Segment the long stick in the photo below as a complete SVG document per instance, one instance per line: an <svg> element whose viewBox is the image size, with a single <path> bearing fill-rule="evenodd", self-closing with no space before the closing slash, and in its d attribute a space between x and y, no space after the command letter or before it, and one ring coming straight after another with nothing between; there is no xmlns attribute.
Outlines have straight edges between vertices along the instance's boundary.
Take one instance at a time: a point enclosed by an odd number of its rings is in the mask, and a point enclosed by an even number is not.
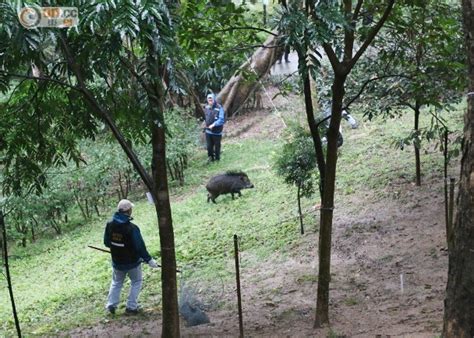
<svg viewBox="0 0 474 338"><path fill-rule="evenodd" d="M14 299L10 273L9 268L8 258L7 241L6 229L4 221L3 213L0 209L0 225L2 229L3 248L4 262L5 267L9 293L10 297L15 324L18 336L20 338L22 337L21 332L20 325L17 313Z"/></svg>
<svg viewBox="0 0 474 338"><path fill-rule="evenodd" d="M110 253L110 251L102 248L97 247L90 245L88 245L88 247L102 252L109 253ZM176 269L176 272L180 273L181 271L178 269ZM159 268L160 266L161 268L161 265L157 264Z"/></svg>
<svg viewBox="0 0 474 338"><path fill-rule="evenodd" d="M94 246L88 245L88 247L96 250L108 253L110 253L110 250L108 250L100 248Z"/></svg>

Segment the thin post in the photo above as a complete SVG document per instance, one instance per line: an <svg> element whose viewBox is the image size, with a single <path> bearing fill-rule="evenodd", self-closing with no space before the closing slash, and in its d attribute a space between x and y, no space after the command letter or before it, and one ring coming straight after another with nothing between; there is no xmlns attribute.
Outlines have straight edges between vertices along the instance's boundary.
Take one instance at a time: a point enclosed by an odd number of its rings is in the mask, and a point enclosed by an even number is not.
<svg viewBox="0 0 474 338"><path fill-rule="evenodd" d="M244 337L243 320L242 309L241 294L240 277L239 258L238 237L235 233L234 236L234 248L235 262L236 274L237 294L238 302L239 324L239 330L240 334L239 337L242 338Z"/></svg>
<svg viewBox="0 0 474 338"><path fill-rule="evenodd" d="M303 218L301 206L301 198L300 194L301 188L301 184L298 184L297 197L298 205L298 209L300 224L300 231L303 236L304 232Z"/></svg>
<svg viewBox="0 0 474 338"><path fill-rule="evenodd" d="M267 11L267 7L264 3L263 6L263 24L265 27L266 23Z"/></svg>
<svg viewBox="0 0 474 338"><path fill-rule="evenodd" d="M448 180L447 176L448 160L447 150L448 142L448 131L449 130L445 129L444 138L444 148L443 152L444 158L444 188L445 210L445 217L446 235L446 239L448 243L449 241L449 207L448 186ZM449 242L448 244L448 250L449 248Z"/></svg>
<svg viewBox="0 0 474 338"><path fill-rule="evenodd" d="M15 324L18 336L20 338L22 337L21 332L20 325L17 313L14 299L10 273L9 269L8 256L7 241L6 228L5 226L3 213L0 209L0 225L2 229L3 250L5 270L6 270L6 275L8 287L12 308Z"/></svg>
<svg viewBox="0 0 474 338"><path fill-rule="evenodd" d="M448 251L451 246L453 233L453 223L454 203L454 196L455 180L454 178L450 178L449 191L449 207L448 228Z"/></svg>
<svg viewBox="0 0 474 338"><path fill-rule="evenodd" d="M267 10L268 2L270 1L266 0L264 0L262 1L263 5L263 25L265 26L267 22Z"/></svg>

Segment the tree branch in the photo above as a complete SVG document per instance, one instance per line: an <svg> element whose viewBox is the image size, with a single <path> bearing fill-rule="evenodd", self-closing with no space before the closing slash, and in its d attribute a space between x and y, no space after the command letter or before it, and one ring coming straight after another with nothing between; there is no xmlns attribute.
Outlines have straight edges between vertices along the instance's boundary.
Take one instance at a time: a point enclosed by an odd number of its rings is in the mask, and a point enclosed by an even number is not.
<svg viewBox="0 0 474 338"><path fill-rule="evenodd" d="M140 84L145 91L146 91L148 95L153 95L153 93L150 93L150 89L147 83L145 83L142 77L137 73L132 64L128 60L121 56L119 56L119 59L123 66L127 68L127 69L132 75Z"/></svg>
<svg viewBox="0 0 474 338"><path fill-rule="evenodd" d="M415 106L414 106L408 102L403 103L408 107L412 109L412 110L416 110Z"/></svg>
<svg viewBox="0 0 474 338"><path fill-rule="evenodd" d="M327 43L323 43L322 46L331 64L333 69L335 70L339 68L340 63L331 45Z"/></svg>
<svg viewBox="0 0 474 338"><path fill-rule="evenodd" d="M395 0L388 0L388 4L383 15L368 35L367 38L359 49L354 57L350 60L349 65L349 69L351 69L362 55L371 43L387 19L393 7Z"/></svg>
<svg viewBox="0 0 474 338"><path fill-rule="evenodd" d="M358 18L359 13L363 3L363 0L358 0L358 3L356 5L352 18L353 21L356 21Z"/></svg>
<svg viewBox="0 0 474 338"><path fill-rule="evenodd" d="M275 84L273 85L276 87L277 87L283 83L284 82L291 77L296 74L298 74L298 70L297 70L293 72L284 77L282 80Z"/></svg>
<svg viewBox="0 0 474 338"><path fill-rule="evenodd" d="M7 102L6 101L6 106L9 106L10 102L13 97L13 96L16 91L23 83L24 82L28 80L29 79L22 79L15 87L11 93L9 98Z"/></svg>
<svg viewBox="0 0 474 338"><path fill-rule="evenodd" d="M114 136L139 174L143 182L147 186L155 201L158 200L154 192L154 186L153 181L143 166L133 150L131 148L112 118L109 112L100 105L87 87L78 66L75 61L67 43L65 33L59 35L63 50L68 64L71 68L76 77L82 93L87 101L91 104L92 108L102 117L110 128Z"/></svg>
<svg viewBox="0 0 474 338"><path fill-rule="evenodd" d="M259 48L280 48L284 46L284 44L268 45L260 44L262 45L253 45L242 47L236 47L228 50L232 51L236 51L252 49Z"/></svg>
<svg viewBox="0 0 474 338"><path fill-rule="evenodd" d="M343 56L344 61L351 60L353 51L354 40L355 30L355 21L349 18L352 10L352 0L344 0L344 15L347 20L351 20L348 22L348 26L345 26L344 31L344 58Z"/></svg>
<svg viewBox="0 0 474 338"><path fill-rule="evenodd" d="M279 34L268 30L263 28L256 27L250 26L248 26L234 27L233 26L228 28L222 29L213 30L207 31L199 31L200 33L209 34L213 34L217 33L230 31L237 30L254 30L267 33L268 34L275 36L278 36Z"/></svg>
<svg viewBox="0 0 474 338"><path fill-rule="evenodd" d="M449 132L449 129L443 121L435 114L430 110L429 113L442 125L446 132Z"/></svg>
<svg viewBox="0 0 474 338"><path fill-rule="evenodd" d="M77 91L82 92L83 91L79 88L59 80L48 77L38 77L26 75L9 73L0 70L0 73L7 76L14 78L29 80L42 81L46 81L55 83L65 87L67 87Z"/></svg>
<svg viewBox="0 0 474 338"><path fill-rule="evenodd" d="M363 92L364 91L366 86L370 83L376 81L386 78L395 77L399 77L410 78L402 74L391 74L389 75L384 75L373 78L368 80L364 82L357 94L349 100L349 102L342 108L344 109L348 109L351 104L354 103Z"/></svg>

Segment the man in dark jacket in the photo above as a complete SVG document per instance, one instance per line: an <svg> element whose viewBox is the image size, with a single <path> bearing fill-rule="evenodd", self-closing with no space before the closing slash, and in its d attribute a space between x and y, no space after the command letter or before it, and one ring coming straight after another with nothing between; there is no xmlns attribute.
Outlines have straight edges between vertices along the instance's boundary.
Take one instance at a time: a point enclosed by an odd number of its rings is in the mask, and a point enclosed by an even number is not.
<svg viewBox="0 0 474 338"><path fill-rule="evenodd" d="M207 104L205 107L205 121L206 129L205 127L206 138L208 157L208 162L216 161L220 161L220 155L221 143L223 128L225 121L225 115L224 110L222 106L216 102L215 94L207 94Z"/></svg>
<svg viewBox="0 0 474 338"><path fill-rule="evenodd" d="M119 202L117 209L112 218L107 224L104 234L104 244L111 249L113 273L112 280L108 296L106 307L111 314L115 314L116 309L119 303L121 290L126 276L129 276L131 284L126 306L126 313L133 314L138 313L138 298L142 284L142 278L141 263L146 262L151 268L158 268L156 261L149 255L139 229L135 224L131 223L131 216L134 205L128 200L124 199Z"/></svg>

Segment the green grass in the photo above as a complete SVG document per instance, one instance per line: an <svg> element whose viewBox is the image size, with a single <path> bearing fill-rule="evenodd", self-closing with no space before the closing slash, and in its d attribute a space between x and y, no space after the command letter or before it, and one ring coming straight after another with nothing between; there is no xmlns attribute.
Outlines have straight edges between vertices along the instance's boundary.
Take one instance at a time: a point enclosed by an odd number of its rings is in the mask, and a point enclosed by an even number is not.
<svg viewBox="0 0 474 338"><path fill-rule="evenodd" d="M239 142L224 139L222 159L219 163L205 164L206 154L203 148L197 148L186 174L186 183L184 187L175 188L172 193L172 205L177 261L186 282L199 282L205 293L217 304L225 282L233 283L233 234L239 235L241 250L253 258L241 261L243 268L249 268L257 261L261 261L275 253L282 255L290 254L300 241L295 188L285 186L272 169L272 155L280 150L281 141L248 139ZM90 249L86 245L102 246L102 238L105 222L115 208L111 205L105 216L54 238L44 238L24 249L15 246L11 248L11 270L17 307L23 331L27 335L48 335L68 330L78 326L89 326L113 319L107 317L103 308L109 286L111 271L108 254ZM336 205L340 205L346 196L366 190L382 191L390 181L412 182L414 177L414 155L410 146L401 151L391 147L391 140L410 130L412 118L408 115L396 120L363 122L358 130L351 130L344 125L345 142L338 161ZM242 190L242 196L232 201L230 195L219 196L216 205L206 202L205 182L213 175L230 169L245 170L256 189ZM150 252L155 257L159 256L159 236L154 208L143 199L136 202L134 213L135 221L140 227ZM141 305L150 313L160 312L161 303L160 273L144 266L144 287L141 297ZM14 324L5 280L0 275L0 336L14 335ZM441 177L443 161L442 154L431 145L427 145L422 153L422 175ZM453 130L460 130L462 124L461 111L454 111L450 120ZM305 217L305 230L312 233L317 226L310 217ZM303 200L305 210L320 200L316 194L312 199ZM317 281L312 277L307 275L301 283ZM424 116L422 123L426 125L430 120Z"/></svg>
<svg viewBox="0 0 474 338"><path fill-rule="evenodd" d="M362 122L361 128L357 132L350 130L348 126L344 130L344 144L341 149L338 164L337 189L344 194L351 194L362 188L368 189L381 190L393 181L415 181L415 157L412 145L405 146L403 150L394 147L393 142L407 135L413 127L413 114L407 113L401 117L384 121L378 118L371 122ZM423 140L421 148L421 163L422 185L425 178L442 175L444 162L442 153L439 149L439 141L427 142ZM448 126L451 131L462 131L462 110L463 105L459 105L456 110L448 114ZM420 128L425 128L429 126L431 117L427 114L421 114ZM347 126L344 121L342 121L343 126Z"/></svg>

